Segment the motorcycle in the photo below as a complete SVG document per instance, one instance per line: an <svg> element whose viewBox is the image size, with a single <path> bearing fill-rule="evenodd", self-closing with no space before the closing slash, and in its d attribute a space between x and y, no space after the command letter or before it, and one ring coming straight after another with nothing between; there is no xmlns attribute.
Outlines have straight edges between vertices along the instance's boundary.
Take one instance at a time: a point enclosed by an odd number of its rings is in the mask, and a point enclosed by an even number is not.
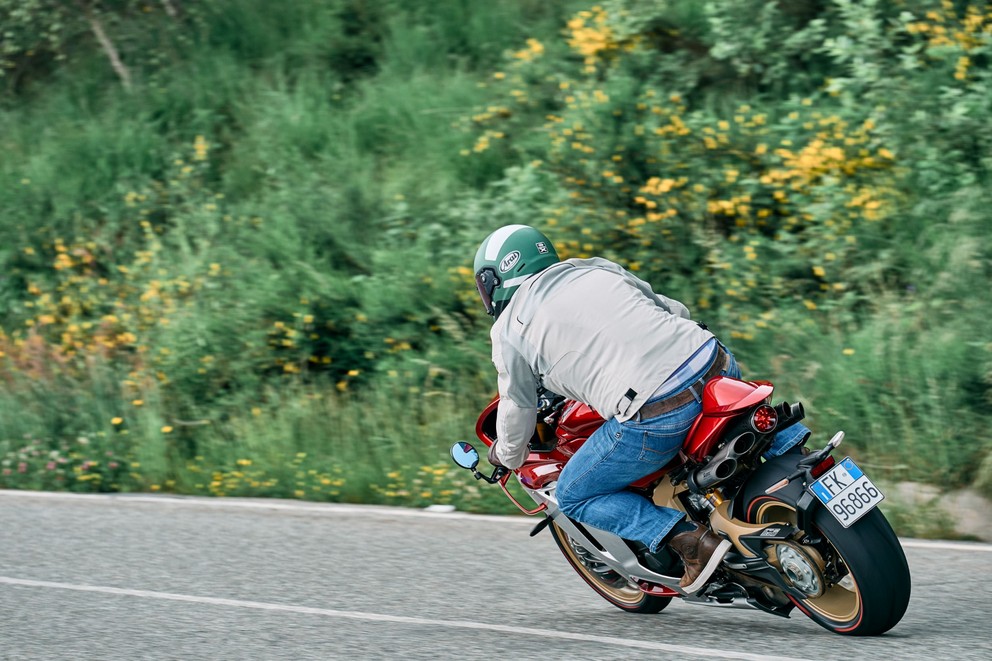
<svg viewBox="0 0 992 661"><path fill-rule="evenodd" d="M743 607L787 618L795 608L826 629L842 635L880 635L899 623L908 606L911 584L907 560L896 535L877 505L885 496L849 456L838 462L833 455L845 436L840 431L820 450L810 451L801 445L779 456L765 457L775 434L805 417L801 403L771 405L772 383L719 376L707 382L702 395L702 411L692 425L678 456L661 470L634 483L629 488L658 504L685 512L688 520L701 523L733 543L719 568L702 589L688 594L678 585L683 572L682 560L665 546L652 554L644 545L569 519L559 510L555 496L556 480L567 462L604 420L588 405L548 393L542 393L537 426L525 464L516 470L496 467L490 476L478 471L479 453L469 442L458 442L450 449L453 460L481 480L500 486L506 495L524 514L545 516L531 533L532 537L547 527L567 562L594 591L616 607L631 613L659 613L675 598L704 605ZM489 447L496 440L497 397L482 411L476 426L477 437ZM528 508L507 489L512 476L537 507Z"/></svg>

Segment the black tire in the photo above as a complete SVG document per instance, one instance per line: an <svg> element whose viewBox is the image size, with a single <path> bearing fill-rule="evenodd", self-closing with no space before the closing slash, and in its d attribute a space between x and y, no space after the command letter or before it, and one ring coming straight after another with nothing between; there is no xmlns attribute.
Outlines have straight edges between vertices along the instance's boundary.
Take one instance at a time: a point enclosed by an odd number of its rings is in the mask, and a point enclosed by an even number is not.
<svg viewBox="0 0 992 661"><path fill-rule="evenodd" d="M828 551L838 555L847 569L850 578L825 588L817 598L792 599L799 610L826 629L842 635L863 636L880 635L895 626L906 612L911 592L911 579L907 560L896 535L880 510L875 509L846 529L824 508L818 507L813 517L814 536L820 533L825 540ZM777 471L764 471L766 479L752 481L743 489L744 520L753 523L797 523L795 503L802 494L802 485L794 483L769 495L764 490L795 467L794 459L776 462L784 465Z"/></svg>
<svg viewBox="0 0 992 661"><path fill-rule="evenodd" d="M632 613L658 613L668 606L672 598L646 594L636 586L614 571L609 569L586 554L585 549L552 521L548 527L556 543L568 562L589 586L603 598L621 610Z"/></svg>

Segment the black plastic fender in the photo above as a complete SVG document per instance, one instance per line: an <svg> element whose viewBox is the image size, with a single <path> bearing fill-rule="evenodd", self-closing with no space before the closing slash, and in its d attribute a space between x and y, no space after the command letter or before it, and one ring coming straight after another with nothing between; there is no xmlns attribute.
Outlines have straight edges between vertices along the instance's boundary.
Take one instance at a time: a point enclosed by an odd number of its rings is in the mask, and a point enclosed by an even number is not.
<svg viewBox="0 0 992 661"><path fill-rule="evenodd" d="M788 452L782 455L767 460L758 467L743 486L735 500L733 511L733 515L743 521L748 521L747 505L758 495L763 493L770 487L798 470L798 464L804 455L793 452ZM802 498L805 491L802 477L797 477L786 486L774 492L778 497L796 504Z"/></svg>

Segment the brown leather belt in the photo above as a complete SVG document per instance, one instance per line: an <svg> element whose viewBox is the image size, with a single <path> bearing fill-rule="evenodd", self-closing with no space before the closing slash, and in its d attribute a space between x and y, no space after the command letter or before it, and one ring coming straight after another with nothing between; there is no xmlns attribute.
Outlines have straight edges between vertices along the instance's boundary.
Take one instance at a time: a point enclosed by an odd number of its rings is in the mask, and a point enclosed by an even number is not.
<svg viewBox="0 0 992 661"><path fill-rule="evenodd" d="M707 371L698 379L682 390L666 398L643 405L633 417L634 421L648 420L669 412L694 400L701 401L703 388L708 381L716 376L729 365L729 354L718 344L716 357Z"/></svg>

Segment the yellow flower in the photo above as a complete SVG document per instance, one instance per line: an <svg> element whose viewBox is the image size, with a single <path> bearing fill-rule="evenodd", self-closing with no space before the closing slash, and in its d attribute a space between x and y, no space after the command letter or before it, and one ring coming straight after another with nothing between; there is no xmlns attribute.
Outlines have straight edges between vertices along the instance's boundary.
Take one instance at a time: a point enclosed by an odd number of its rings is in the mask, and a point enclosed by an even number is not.
<svg viewBox="0 0 992 661"><path fill-rule="evenodd" d="M123 418L119 417L113 417L111 421L114 426L122 424L123 420Z"/></svg>
<svg viewBox="0 0 992 661"><path fill-rule="evenodd" d="M168 425L166 425L161 428L161 432L164 433L170 433L173 431L173 427Z"/></svg>
<svg viewBox="0 0 992 661"><path fill-rule="evenodd" d="M139 399L136 399L132 401L133 406L138 407L142 406L144 404L143 400Z"/></svg>
<svg viewBox="0 0 992 661"><path fill-rule="evenodd" d="M855 350L852 348L846 348L842 350L843 355L850 356L855 354Z"/></svg>
<svg viewBox="0 0 992 661"><path fill-rule="evenodd" d="M202 135L197 135L194 142L195 160L201 161L206 160L209 149L209 146L205 139Z"/></svg>

